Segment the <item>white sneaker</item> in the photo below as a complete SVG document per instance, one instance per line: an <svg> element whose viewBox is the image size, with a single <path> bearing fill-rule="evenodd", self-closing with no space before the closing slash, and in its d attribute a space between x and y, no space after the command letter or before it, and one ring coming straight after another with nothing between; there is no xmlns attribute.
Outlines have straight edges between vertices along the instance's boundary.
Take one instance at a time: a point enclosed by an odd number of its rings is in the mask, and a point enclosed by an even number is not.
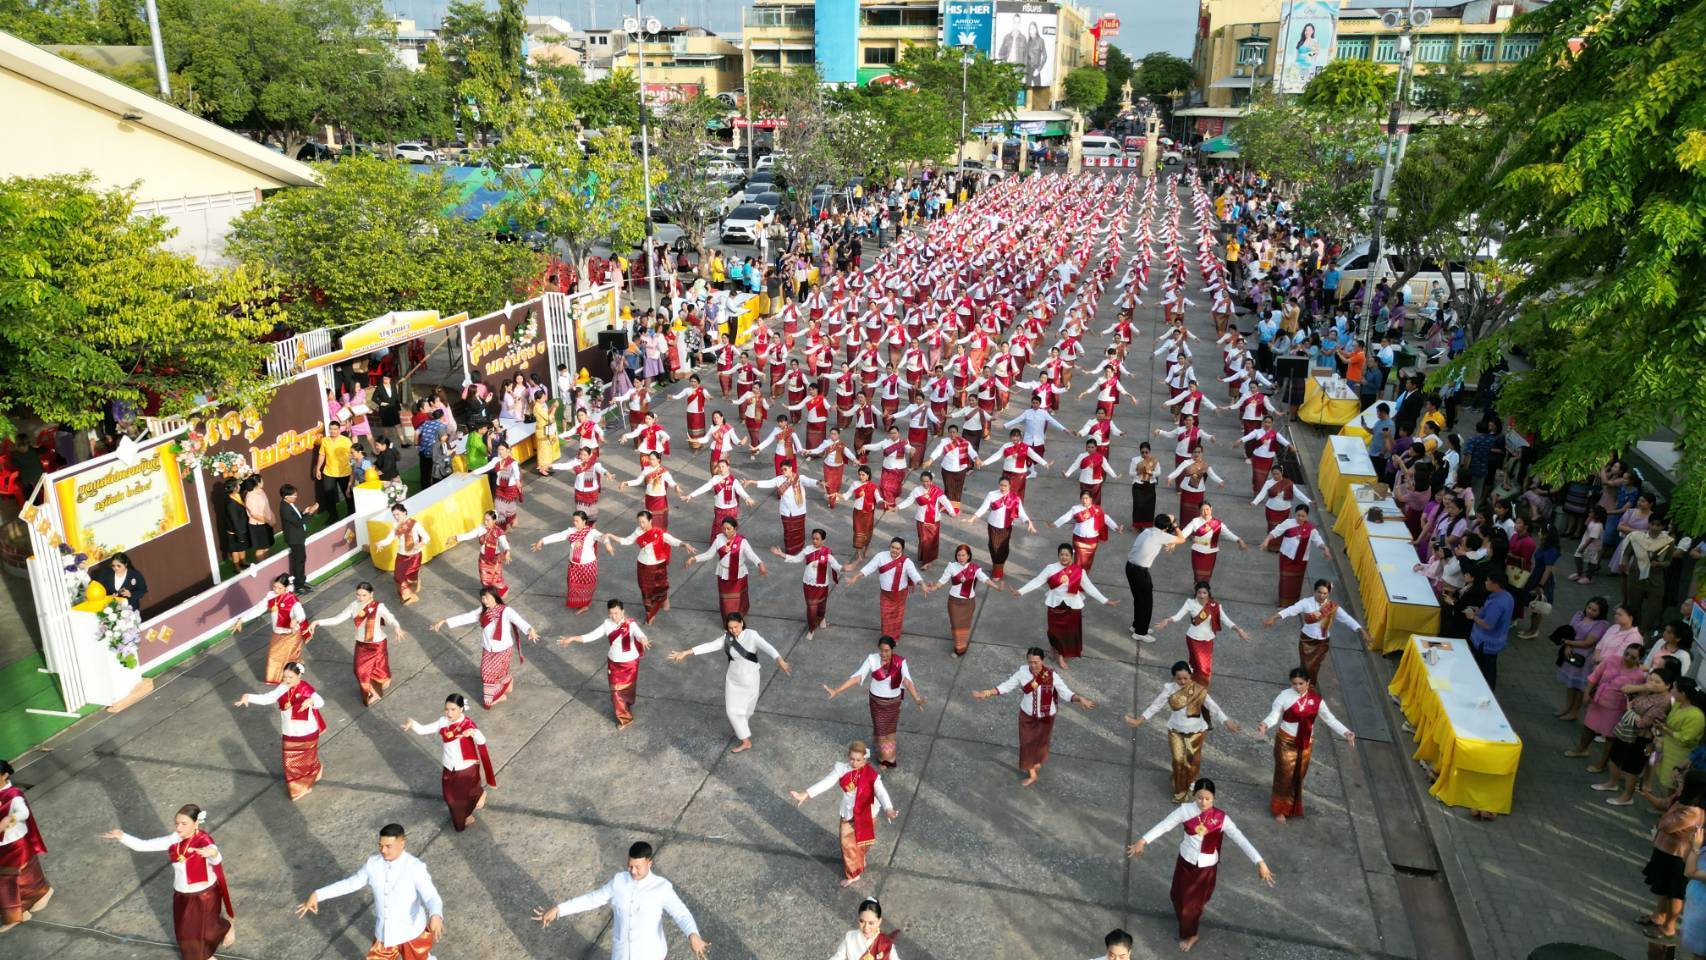
<svg viewBox="0 0 1706 960"><path fill-rule="evenodd" d="M1146 634L1135 635L1135 639L1136 639L1145 644L1151 644L1156 642L1156 638L1152 635Z"/></svg>

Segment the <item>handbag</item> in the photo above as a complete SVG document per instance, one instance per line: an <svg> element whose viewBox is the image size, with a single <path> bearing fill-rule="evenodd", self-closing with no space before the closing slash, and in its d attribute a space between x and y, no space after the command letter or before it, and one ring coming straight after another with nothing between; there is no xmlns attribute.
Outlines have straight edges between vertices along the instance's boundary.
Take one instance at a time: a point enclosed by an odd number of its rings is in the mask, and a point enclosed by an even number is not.
<svg viewBox="0 0 1706 960"><path fill-rule="evenodd" d="M1529 609L1534 613L1542 617L1550 615L1553 611L1553 604L1549 601L1542 599L1535 599L1529 605Z"/></svg>
<svg viewBox="0 0 1706 960"><path fill-rule="evenodd" d="M1508 583L1510 587L1518 589L1525 588L1528 584L1533 572L1517 564L1507 564L1505 570Z"/></svg>

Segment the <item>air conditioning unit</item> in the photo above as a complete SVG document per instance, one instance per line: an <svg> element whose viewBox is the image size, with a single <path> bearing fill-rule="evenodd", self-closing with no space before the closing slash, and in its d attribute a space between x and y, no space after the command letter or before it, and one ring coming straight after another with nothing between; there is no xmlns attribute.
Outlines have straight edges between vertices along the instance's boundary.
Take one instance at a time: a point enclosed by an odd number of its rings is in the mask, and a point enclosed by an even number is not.
<svg viewBox="0 0 1706 960"><path fill-rule="evenodd" d="M1386 11L1382 16L1381 21L1382 25L1387 29L1397 29L1402 25L1404 18L1404 11L1394 9Z"/></svg>
<svg viewBox="0 0 1706 960"><path fill-rule="evenodd" d="M1418 29L1427 27L1431 24L1433 17L1432 11L1425 9L1416 9L1410 15L1410 21L1413 27Z"/></svg>

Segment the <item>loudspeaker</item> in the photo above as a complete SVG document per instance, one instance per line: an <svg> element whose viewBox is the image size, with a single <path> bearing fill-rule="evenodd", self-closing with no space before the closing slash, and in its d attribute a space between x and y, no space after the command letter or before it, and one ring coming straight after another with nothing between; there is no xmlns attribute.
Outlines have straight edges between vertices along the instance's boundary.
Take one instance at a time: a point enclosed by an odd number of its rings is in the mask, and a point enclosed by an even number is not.
<svg viewBox="0 0 1706 960"><path fill-rule="evenodd" d="M1308 376L1309 369L1309 358L1305 356L1283 356L1275 359L1275 379L1301 379Z"/></svg>
<svg viewBox="0 0 1706 960"><path fill-rule="evenodd" d="M598 333L598 345L603 349L618 352L626 351L628 344L628 335L626 331L620 330L607 330Z"/></svg>

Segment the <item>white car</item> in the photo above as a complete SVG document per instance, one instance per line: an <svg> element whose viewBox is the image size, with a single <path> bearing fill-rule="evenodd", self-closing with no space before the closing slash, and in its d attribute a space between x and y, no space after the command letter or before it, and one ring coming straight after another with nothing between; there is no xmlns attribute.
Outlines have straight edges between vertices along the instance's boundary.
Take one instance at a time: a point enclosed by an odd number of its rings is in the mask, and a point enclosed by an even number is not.
<svg viewBox="0 0 1706 960"><path fill-rule="evenodd" d="M1174 148L1168 148L1161 153L1161 163L1182 163L1184 158L1182 152Z"/></svg>
<svg viewBox="0 0 1706 960"><path fill-rule="evenodd" d="M744 176L745 172L742 168L729 160L720 159L704 160L704 170L709 176L717 178L738 178Z"/></svg>
<svg viewBox="0 0 1706 960"><path fill-rule="evenodd" d="M773 214L767 206L753 203L744 203L737 207L724 219L720 233L721 240L725 243L736 241L752 244L758 243L759 231L768 225Z"/></svg>
<svg viewBox="0 0 1706 960"><path fill-rule="evenodd" d="M758 158L755 165L755 170L767 170L775 167L779 159L785 159L787 154L782 154L772 153Z"/></svg>
<svg viewBox="0 0 1706 960"><path fill-rule="evenodd" d="M426 145L418 142L405 142L395 145L395 154L398 159L414 163L436 163L439 159L439 154Z"/></svg>

